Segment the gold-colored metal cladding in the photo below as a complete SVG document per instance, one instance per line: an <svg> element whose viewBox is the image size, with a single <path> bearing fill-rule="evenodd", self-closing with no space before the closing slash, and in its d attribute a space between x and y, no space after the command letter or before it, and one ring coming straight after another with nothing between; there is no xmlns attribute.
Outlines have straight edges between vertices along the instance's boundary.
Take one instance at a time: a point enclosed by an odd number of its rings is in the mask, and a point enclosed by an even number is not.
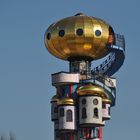
<svg viewBox="0 0 140 140"><path fill-rule="evenodd" d="M109 29L111 26L102 20L98 19L99 18L90 17L83 14L77 14L77 16L74 16L63 19L51 25L48 29L45 34L45 45L49 52L56 57L65 60L75 57L87 57L93 60L99 59L103 57L108 54L108 50L107 47L109 39Z"/></svg>
<svg viewBox="0 0 140 140"><path fill-rule="evenodd" d="M102 102L108 104L106 103L111 104L112 102L112 101L106 98L107 99L102 99Z"/></svg>
<svg viewBox="0 0 140 140"><path fill-rule="evenodd" d="M51 100L51 102L55 102L59 101L58 95L54 95Z"/></svg>
<svg viewBox="0 0 140 140"><path fill-rule="evenodd" d="M75 103L75 101L73 99L69 98L66 98L59 100L59 105L74 105Z"/></svg>
<svg viewBox="0 0 140 140"><path fill-rule="evenodd" d="M95 85L83 85L85 86L80 86L82 87L78 88L76 92L77 92L78 96L89 95L99 96L103 98L107 98L107 97L103 88L100 87Z"/></svg>

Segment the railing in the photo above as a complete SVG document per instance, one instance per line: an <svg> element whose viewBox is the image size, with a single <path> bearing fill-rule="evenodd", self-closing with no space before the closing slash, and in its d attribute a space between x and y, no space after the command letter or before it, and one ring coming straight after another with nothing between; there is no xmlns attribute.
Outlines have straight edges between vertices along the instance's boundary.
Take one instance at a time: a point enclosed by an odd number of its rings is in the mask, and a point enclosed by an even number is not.
<svg viewBox="0 0 140 140"><path fill-rule="evenodd" d="M125 40L124 36L119 34L115 34L116 45L115 43L115 45L123 48L124 52L125 50Z"/></svg>
<svg viewBox="0 0 140 140"><path fill-rule="evenodd" d="M103 61L103 63L96 67L95 67L93 71L98 74L98 73L102 73L103 74L107 72L107 70L108 70L110 69L111 71L111 68L115 62L116 61L120 61L115 59L117 58L115 56L117 52L116 51L119 50L117 51L122 50L124 53L125 49L125 40L123 35L115 34L115 44L108 47L112 50L109 55L105 61ZM114 49L115 51L113 51ZM120 53L119 51L118 53Z"/></svg>
<svg viewBox="0 0 140 140"><path fill-rule="evenodd" d="M92 81L91 82L96 84L104 88L108 93L112 94L114 99L116 98L116 87L110 77L105 76L100 74L93 74L91 79L86 79L88 80L83 81L84 83L88 82ZM110 83L107 85L106 82ZM114 77L113 79L115 80ZM108 86L109 85L111 86Z"/></svg>
<svg viewBox="0 0 140 140"><path fill-rule="evenodd" d="M104 73L107 69L111 67L115 60L115 53L110 53L110 54L104 62L103 60L103 63L98 66L95 68L94 67L94 72L97 73Z"/></svg>

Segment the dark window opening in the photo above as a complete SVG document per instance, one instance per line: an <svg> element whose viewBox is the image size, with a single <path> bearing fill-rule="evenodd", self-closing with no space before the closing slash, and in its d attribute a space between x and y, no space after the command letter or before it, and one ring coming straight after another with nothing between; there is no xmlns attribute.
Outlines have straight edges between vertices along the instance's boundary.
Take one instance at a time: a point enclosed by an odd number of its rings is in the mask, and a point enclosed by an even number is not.
<svg viewBox="0 0 140 140"><path fill-rule="evenodd" d="M100 30L96 30L95 33L95 35L99 37L100 35L101 37L101 31Z"/></svg>
<svg viewBox="0 0 140 140"><path fill-rule="evenodd" d="M66 121L68 122L72 122L73 120L72 114L72 110L68 109L70 110L67 110L66 115Z"/></svg>
<svg viewBox="0 0 140 140"><path fill-rule="evenodd" d="M82 99L82 104L86 104L86 99L84 99L86 98Z"/></svg>
<svg viewBox="0 0 140 140"><path fill-rule="evenodd" d="M65 35L65 31L64 30L60 30L59 32L59 36L62 37Z"/></svg>
<svg viewBox="0 0 140 140"><path fill-rule="evenodd" d="M96 71L99 71L98 67L96 67Z"/></svg>
<svg viewBox="0 0 140 140"><path fill-rule="evenodd" d="M94 117L98 118L99 117L98 113L98 109L96 108L94 108Z"/></svg>
<svg viewBox="0 0 140 140"><path fill-rule="evenodd" d="M87 117L87 115L86 108L82 108L82 119L88 118Z"/></svg>
<svg viewBox="0 0 140 140"><path fill-rule="evenodd" d="M64 117L64 108L60 108L60 117Z"/></svg>
<svg viewBox="0 0 140 140"><path fill-rule="evenodd" d="M54 113L58 113L58 111L57 107L54 107Z"/></svg>
<svg viewBox="0 0 140 140"><path fill-rule="evenodd" d="M103 110L104 109L106 108L106 104L104 102L102 105Z"/></svg>
<svg viewBox="0 0 140 140"><path fill-rule="evenodd" d="M76 33L78 36L82 36L83 34L83 29L79 28L80 29L77 29Z"/></svg>
<svg viewBox="0 0 140 140"><path fill-rule="evenodd" d="M110 106L108 109L108 113L110 116Z"/></svg>
<svg viewBox="0 0 140 140"><path fill-rule="evenodd" d="M51 33L48 33L47 35L47 39L50 40L51 36Z"/></svg>

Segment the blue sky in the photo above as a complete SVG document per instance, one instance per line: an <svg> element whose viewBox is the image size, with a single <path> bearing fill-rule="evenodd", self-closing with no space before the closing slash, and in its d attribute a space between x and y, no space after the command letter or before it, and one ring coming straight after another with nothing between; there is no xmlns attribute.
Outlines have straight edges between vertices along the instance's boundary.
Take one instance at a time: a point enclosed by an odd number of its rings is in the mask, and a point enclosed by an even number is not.
<svg viewBox="0 0 140 140"><path fill-rule="evenodd" d="M62 18L73 15L79 12L82 12L89 15L101 18L111 24L116 33L120 33L125 35L126 43L126 59L124 65L115 76L117 79L117 100L116 107L111 109L112 117L111 121L107 122L104 131L104 140L113 140L124 139L130 140L139 138L140 127L140 100L139 86L140 58L139 36L140 32L140 19L139 15L140 11L139 4L140 6L140 0L86 0L37 0L0 0L0 134L6 134L10 131L12 131L16 134L17 140L53 140L53 124L50 118L50 99L55 93L55 88L51 86L51 74L63 70L68 71L68 63L51 56L44 47L44 35L45 31L50 24Z"/></svg>

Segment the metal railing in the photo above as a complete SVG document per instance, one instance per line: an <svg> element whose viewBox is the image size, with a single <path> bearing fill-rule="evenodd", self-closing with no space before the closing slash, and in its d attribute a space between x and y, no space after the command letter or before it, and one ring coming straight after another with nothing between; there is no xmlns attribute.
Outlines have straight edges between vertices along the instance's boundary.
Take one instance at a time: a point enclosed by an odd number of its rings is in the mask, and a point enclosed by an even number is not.
<svg viewBox="0 0 140 140"><path fill-rule="evenodd" d="M115 57L115 52L110 52L110 53L106 60L104 61L103 62L103 63L96 67L95 67L93 71L95 72L93 73L98 73L96 74L100 73L104 74L108 69L112 69L110 68L112 67L114 62L117 61ZM115 34L115 44L110 46L111 49L114 50L112 49L119 50L125 51L125 41L124 36L119 34Z"/></svg>

